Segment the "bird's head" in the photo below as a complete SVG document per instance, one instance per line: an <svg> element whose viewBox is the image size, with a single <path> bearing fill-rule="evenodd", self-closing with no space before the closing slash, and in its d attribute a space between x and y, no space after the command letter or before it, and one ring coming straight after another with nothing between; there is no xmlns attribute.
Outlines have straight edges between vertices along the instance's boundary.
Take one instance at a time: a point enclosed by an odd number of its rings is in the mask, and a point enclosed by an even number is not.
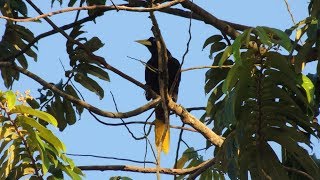
<svg viewBox="0 0 320 180"><path fill-rule="evenodd" d="M142 40L140 40L134 41L141 44L147 47L148 49L151 53L152 54L154 55L157 54L157 50L156 41L154 37L150 37L150 38Z"/></svg>

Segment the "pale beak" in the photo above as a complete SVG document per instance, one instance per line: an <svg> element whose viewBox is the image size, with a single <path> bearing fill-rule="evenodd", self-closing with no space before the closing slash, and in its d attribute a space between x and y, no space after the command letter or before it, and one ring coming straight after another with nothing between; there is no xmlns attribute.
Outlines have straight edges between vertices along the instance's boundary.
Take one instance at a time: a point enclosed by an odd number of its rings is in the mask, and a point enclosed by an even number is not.
<svg viewBox="0 0 320 180"><path fill-rule="evenodd" d="M146 46L152 46L151 42L147 39L143 39L145 40L138 40L134 42L136 42Z"/></svg>

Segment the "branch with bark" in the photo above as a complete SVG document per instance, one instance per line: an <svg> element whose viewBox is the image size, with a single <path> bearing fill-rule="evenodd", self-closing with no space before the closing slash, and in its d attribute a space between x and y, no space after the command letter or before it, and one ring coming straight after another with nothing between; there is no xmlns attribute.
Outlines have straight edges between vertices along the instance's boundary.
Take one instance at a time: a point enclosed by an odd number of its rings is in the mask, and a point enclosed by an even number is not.
<svg viewBox="0 0 320 180"><path fill-rule="evenodd" d="M113 5L107 6L109 5L97 5L89 6L75 7L71 7L51 12L47 13L43 13L40 15L35 17L29 18L13 18L5 16L0 16L0 19L4 19L16 22L28 22L37 21L41 19L53 16L58 14L70 12L74 11L87 10L95 10L97 9L105 11L114 10L121 11L121 10L125 11L140 12L145 12L158 11L178 4L186 0L174 0L167 3L161 4L160 5L148 8L143 7L130 7L129 4Z"/></svg>
<svg viewBox="0 0 320 180"><path fill-rule="evenodd" d="M158 169L157 171L157 168L149 168L136 166L124 165L115 165L95 166L78 166L81 170L88 171L111 171L109 170L116 171L124 171L131 172L150 173L157 173L157 172L159 169L159 173L163 174L174 175L181 175L190 174L205 166L209 163L212 165L211 162L212 164L211 160L208 160L202 163L197 166L189 168L182 169L166 168L162 168Z"/></svg>

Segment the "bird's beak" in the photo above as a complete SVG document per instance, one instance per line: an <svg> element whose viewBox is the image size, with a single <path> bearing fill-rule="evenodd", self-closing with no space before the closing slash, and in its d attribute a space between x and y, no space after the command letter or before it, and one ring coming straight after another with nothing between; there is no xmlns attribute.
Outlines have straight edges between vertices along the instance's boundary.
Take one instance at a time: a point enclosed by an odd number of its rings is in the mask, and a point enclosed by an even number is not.
<svg viewBox="0 0 320 180"><path fill-rule="evenodd" d="M151 42L147 39L143 39L145 40L138 40L134 42L136 42L146 46L152 46Z"/></svg>

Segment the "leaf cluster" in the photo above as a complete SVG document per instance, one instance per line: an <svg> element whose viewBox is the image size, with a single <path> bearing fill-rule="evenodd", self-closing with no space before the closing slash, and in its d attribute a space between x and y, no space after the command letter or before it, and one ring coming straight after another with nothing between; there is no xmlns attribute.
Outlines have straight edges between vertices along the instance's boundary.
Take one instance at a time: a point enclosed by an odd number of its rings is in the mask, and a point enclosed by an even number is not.
<svg viewBox="0 0 320 180"><path fill-rule="evenodd" d="M0 119L0 167L1 165L0 176L1 179L20 179L26 176L30 177L30 179L42 179L45 177L48 179L63 179L66 174L73 179L80 179L83 175L80 169L75 166L72 160L65 155L66 147L49 129L40 124L40 120L45 122L53 126L57 126L57 121L53 116L45 112L33 109L32 107L17 103L15 94L11 91L0 92L0 106L1 110Z"/></svg>
<svg viewBox="0 0 320 180"><path fill-rule="evenodd" d="M222 52L218 53L214 59L213 65L218 65L222 67L210 69L206 74L205 92L209 94L206 115L206 124L214 123L214 131L222 134L226 139L222 147L215 149L215 155L220 161L223 170L232 178L248 179L248 170L253 179L261 177L276 179L289 179L298 174L289 174L285 168L285 161L281 162L270 143L273 142L278 144L282 147L282 151L290 155L291 161L298 162L299 166L293 168L299 168L314 177L318 177L320 172L318 167L304 147L312 148L309 136L319 137L316 132L320 130L313 122L315 105L320 103L314 101L315 88L311 79L295 70L295 66L283 55L277 52L280 47L291 53L293 46L287 34L279 30L267 27L256 27L245 31L229 46ZM232 64L231 68L221 68L226 65Z"/></svg>

